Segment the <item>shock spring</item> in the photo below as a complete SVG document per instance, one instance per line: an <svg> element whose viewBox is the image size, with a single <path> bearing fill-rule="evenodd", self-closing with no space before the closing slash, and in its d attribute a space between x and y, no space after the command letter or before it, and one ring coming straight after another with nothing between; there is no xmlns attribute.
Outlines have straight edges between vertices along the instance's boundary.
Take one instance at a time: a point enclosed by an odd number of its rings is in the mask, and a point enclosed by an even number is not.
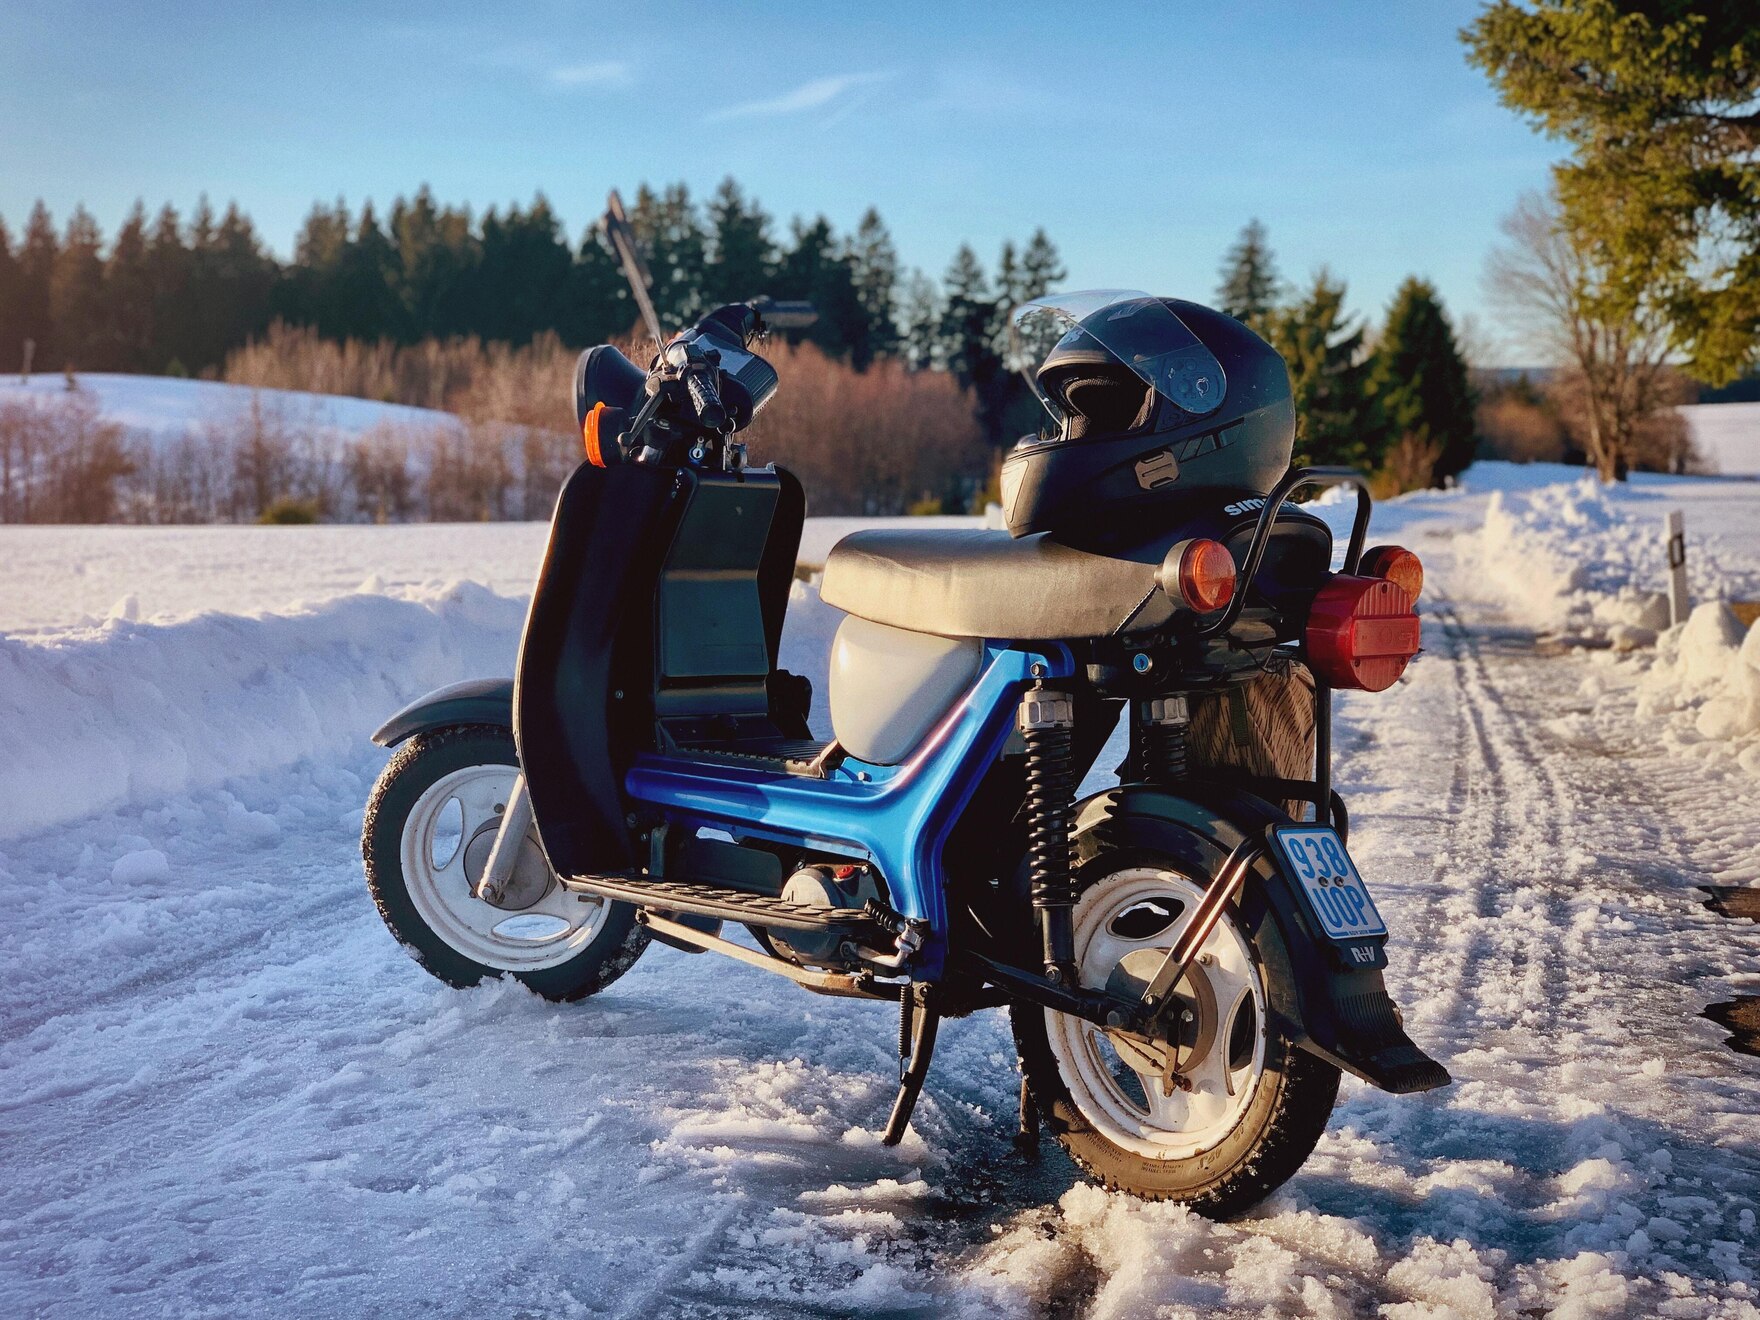
<svg viewBox="0 0 1760 1320"><path fill-rule="evenodd" d="M1138 702L1137 713L1143 779L1153 783L1172 783L1184 779L1188 772L1187 734L1189 727L1189 716L1186 698L1182 694L1145 699Z"/></svg>
<svg viewBox="0 0 1760 1320"><path fill-rule="evenodd" d="M1025 807L1028 825L1029 898L1039 918L1046 974L1055 981L1073 976L1073 939L1071 912L1077 896L1072 868L1070 828L1075 782L1073 741L1075 704L1069 694L1044 688L1041 684L1023 696L1016 721L1027 747Z"/></svg>

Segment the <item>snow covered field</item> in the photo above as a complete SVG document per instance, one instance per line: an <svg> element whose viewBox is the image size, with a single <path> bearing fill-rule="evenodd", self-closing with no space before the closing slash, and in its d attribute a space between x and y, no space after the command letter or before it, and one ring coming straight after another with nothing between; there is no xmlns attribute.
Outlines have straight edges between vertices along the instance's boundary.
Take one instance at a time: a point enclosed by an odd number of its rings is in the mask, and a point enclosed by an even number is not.
<svg viewBox="0 0 1760 1320"><path fill-rule="evenodd" d="M175 440L207 422L225 422L248 411L254 402L295 426L336 437L354 436L382 425L424 430L458 428L459 420L450 413L342 396L250 387L213 381L113 373L81 373L76 376L77 386L92 395L105 419L126 427L131 433L157 443ZM67 383L64 374L38 372L22 380L17 375L0 375L0 404L15 400L52 405L64 395Z"/></svg>
<svg viewBox="0 0 1760 1320"><path fill-rule="evenodd" d="M1687 423L1695 450L1712 471L1726 475L1760 475L1760 402L1686 405L1679 410Z"/></svg>
<svg viewBox="0 0 1760 1320"><path fill-rule="evenodd" d="M881 1007L809 997L752 969L656 947L603 997L563 1008L504 983L456 993L427 978L380 925L359 875L360 807L384 757L365 736L399 702L445 680L509 669L541 527L0 529L0 748L0 967L0 1315L868 1315L1760 1317L1760 1064L1727 1051L1701 1008L1760 987L1760 929L1706 913L1697 884L1760 884L1760 732L1703 722L1730 682L1675 675L1684 655L1723 656L1711 641L1631 650L1533 645L1536 631L1600 645L1640 591L1661 589L1660 510L1685 507L1699 589L1760 600L1760 484L1648 480L1605 500L1578 490L1565 469L1471 470L1463 490L1384 505L1377 532L1416 548L1427 563L1425 654L1392 692L1340 701L1339 774L1356 823L1351 846L1395 932L1390 980L1414 1036L1451 1068L1454 1088L1398 1099L1348 1081L1329 1132L1306 1169L1249 1219L1224 1226L1089 1187L1051 1145L1031 1164L1010 1147L1017 1080L1005 1021L993 1012L949 1024L910 1138L894 1152L875 1141L893 1093L892 1016ZM822 681L833 613L800 586L783 662Z"/></svg>

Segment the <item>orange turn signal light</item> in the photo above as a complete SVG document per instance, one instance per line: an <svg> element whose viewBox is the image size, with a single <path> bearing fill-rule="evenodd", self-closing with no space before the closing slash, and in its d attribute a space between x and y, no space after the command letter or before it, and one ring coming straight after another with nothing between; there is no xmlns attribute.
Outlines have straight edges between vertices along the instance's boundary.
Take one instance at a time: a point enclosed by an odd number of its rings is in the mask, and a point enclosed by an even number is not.
<svg viewBox="0 0 1760 1320"><path fill-rule="evenodd" d="M601 420L607 406L602 402L597 402L587 413L583 421L582 428L583 441L587 460L591 465L602 468L607 466L601 438Z"/></svg>
<svg viewBox="0 0 1760 1320"><path fill-rule="evenodd" d="M1209 613L1228 606L1236 590L1237 570L1233 557L1223 543L1206 539L1193 539L1178 546L1170 557L1177 563L1174 593L1187 608L1199 613Z"/></svg>
<svg viewBox="0 0 1760 1320"><path fill-rule="evenodd" d="M1411 602L1415 603L1420 595L1424 580L1424 572L1419 556L1401 546L1389 545L1372 547L1363 554L1358 569L1360 576L1377 578L1391 582L1406 592Z"/></svg>

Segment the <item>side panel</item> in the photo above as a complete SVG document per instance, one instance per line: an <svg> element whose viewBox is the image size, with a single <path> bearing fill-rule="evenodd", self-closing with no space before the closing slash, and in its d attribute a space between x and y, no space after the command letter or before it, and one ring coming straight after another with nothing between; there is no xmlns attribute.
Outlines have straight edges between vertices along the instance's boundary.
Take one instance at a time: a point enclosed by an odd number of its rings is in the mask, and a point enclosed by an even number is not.
<svg viewBox="0 0 1760 1320"><path fill-rule="evenodd" d="M601 469L582 464L563 486L525 627L513 695L513 726L543 846L554 868L569 875L625 868L633 863L622 779L637 753L655 748L656 697L685 714L737 712L763 722L777 695L793 698L774 670L805 507L799 483L786 472L754 471L744 478L643 465Z"/></svg>
<svg viewBox="0 0 1760 1320"><path fill-rule="evenodd" d="M631 464L603 470L582 464L563 486L523 635L514 690L514 731L542 843L553 867L568 875L631 865L630 841L623 819L621 767L652 738L649 693L654 586L674 518L676 483L673 470Z"/></svg>
<svg viewBox="0 0 1760 1320"><path fill-rule="evenodd" d="M1450 1075L1406 1036L1379 969L1343 967L1322 935L1310 928L1309 919L1291 879L1268 853L1259 860L1239 911L1249 930L1265 919L1274 920L1288 953L1288 965L1266 967L1273 1012L1295 1043L1383 1089L1402 1094L1448 1084ZM1079 805L1075 827L1077 865L1092 862L1104 853L1137 851L1157 853L1192 867L1194 876L1213 877L1236 845L1290 819L1259 799L1226 790L1193 789L1190 797L1178 797L1157 788L1127 785L1092 796Z"/></svg>

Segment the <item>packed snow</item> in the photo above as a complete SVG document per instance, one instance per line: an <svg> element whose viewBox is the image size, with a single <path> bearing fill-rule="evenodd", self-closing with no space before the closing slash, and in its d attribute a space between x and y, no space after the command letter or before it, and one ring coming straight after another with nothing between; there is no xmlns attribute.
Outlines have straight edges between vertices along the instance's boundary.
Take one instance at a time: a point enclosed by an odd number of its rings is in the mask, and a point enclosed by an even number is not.
<svg viewBox="0 0 1760 1320"><path fill-rule="evenodd" d="M1760 1070L1697 1015L1708 1002L1760 991L1760 930L1706 913L1697 884L1760 884L1760 783L1733 715L1711 713L1752 642L1712 598L1750 599L1760 559L1760 484L1654 480L1599 498L1566 469L1472 468L1461 488L1382 505L1375 530L1426 559L1425 654L1392 692L1341 699L1337 750L1356 857L1394 931L1390 983L1413 1035L1452 1070L1453 1088L1394 1098L1348 1080L1329 1131L1303 1172L1247 1218L1225 1225L1093 1187L1049 1144L1030 1162L1010 1146L1018 1078L1001 1014L950 1022L910 1135L897 1151L877 1144L894 1082L893 1021L883 1006L815 998L746 966L655 947L610 991L576 1006L549 1005L509 982L456 993L427 977L382 928L359 875L360 808L385 755L366 736L403 699L446 680L509 671L541 528L209 528L183 542L148 529L0 529L6 563L40 530L27 591L0 600L0 876L10 908L0 936L0 1315L884 1315L1760 1317ZM1661 509L1685 507L1701 609L1688 626L1628 652L1601 646L1626 595L1661 590ZM804 581L795 588L783 663L815 678L821 728L826 644L837 617Z"/></svg>

